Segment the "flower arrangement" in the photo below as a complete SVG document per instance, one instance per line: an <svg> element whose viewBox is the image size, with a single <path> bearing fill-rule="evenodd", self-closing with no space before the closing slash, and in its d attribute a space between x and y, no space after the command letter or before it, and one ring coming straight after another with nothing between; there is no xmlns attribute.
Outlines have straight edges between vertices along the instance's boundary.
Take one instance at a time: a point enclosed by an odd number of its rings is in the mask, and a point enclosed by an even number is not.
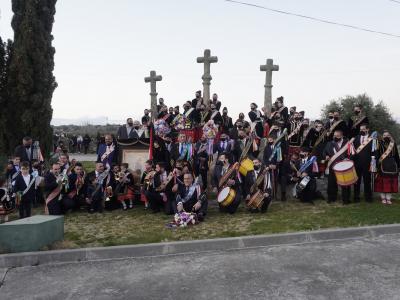
<svg viewBox="0 0 400 300"><path fill-rule="evenodd" d="M196 214L182 211L183 212L176 213L174 217L174 221L173 223L178 227L186 227L189 225L195 225L197 222L197 218Z"/></svg>
<svg viewBox="0 0 400 300"><path fill-rule="evenodd" d="M174 122L174 126L175 130L181 130L186 128L186 117L185 119L184 115L180 115L176 118L178 119Z"/></svg>
<svg viewBox="0 0 400 300"><path fill-rule="evenodd" d="M159 136L164 136L170 133L171 131L171 130L165 120L161 119L158 120L154 122L154 127L155 133Z"/></svg>
<svg viewBox="0 0 400 300"><path fill-rule="evenodd" d="M217 135L218 131L218 127L215 124L213 120L209 120L203 127L203 133L207 138L208 139L214 139Z"/></svg>

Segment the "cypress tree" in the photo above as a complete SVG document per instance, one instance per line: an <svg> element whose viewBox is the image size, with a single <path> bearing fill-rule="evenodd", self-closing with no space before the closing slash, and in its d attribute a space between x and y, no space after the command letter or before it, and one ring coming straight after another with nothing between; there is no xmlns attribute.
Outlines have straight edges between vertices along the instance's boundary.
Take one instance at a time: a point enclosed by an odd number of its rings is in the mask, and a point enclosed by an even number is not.
<svg viewBox="0 0 400 300"><path fill-rule="evenodd" d="M5 126L4 121L5 113L4 115L5 109L5 102L4 95L5 85L4 80L5 66L6 58L5 43L3 43L3 41L1 37L0 38L0 156L6 152L5 150L4 143L4 138Z"/></svg>
<svg viewBox="0 0 400 300"><path fill-rule="evenodd" d="M7 114L7 108L9 105L9 100L7 84L8 78L10 61L12 56L12 50L13 44L11 40L8 40L6 44L0 37L0 156L5 155L8 151L8 144L7 137L5 133L7 130L6 124Z"/></svg>
<svg viewBox="0 0 400 300"><path fill-rule="evenodd" d="M31 136L34 140L40 140L42 150L46 153L50 151L52 143L52 129L50 125L52 117L52 110L51 103L53 92L57 85L53 75L55 50L52 44L53 37L51 33L54 21L56 0L12 0L12 9L14 13L11 25L14 31L14 40L13 51L10 63L7 87L10 99L10 104L7 108L8 114L14 118L7 118L8 149L12 152L15 146L20 143L22 138L27 135Z"/></svg>

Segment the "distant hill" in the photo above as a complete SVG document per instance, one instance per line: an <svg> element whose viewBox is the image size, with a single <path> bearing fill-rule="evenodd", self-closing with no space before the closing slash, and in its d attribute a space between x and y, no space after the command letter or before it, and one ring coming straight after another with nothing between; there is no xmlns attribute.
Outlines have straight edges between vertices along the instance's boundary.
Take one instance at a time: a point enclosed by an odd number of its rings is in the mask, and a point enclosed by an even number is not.
<svg viewBox="0 0 400 300"><path fill-rule="evenodd" d="M51 122L51 125L55 126L68 125L76 125L80 126L89 125L105 125L109 124L118 125L123 124L126 122L123 120L112 120L105 116L100 116L98 117L82 117L74 119L53 118Z"/></svg>

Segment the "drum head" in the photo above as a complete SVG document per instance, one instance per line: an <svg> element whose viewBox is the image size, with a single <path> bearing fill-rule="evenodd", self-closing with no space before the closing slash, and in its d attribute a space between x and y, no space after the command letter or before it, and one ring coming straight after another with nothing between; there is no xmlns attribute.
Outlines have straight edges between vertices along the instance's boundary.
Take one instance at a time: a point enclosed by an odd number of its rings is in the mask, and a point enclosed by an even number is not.
<svg viewBox="0 0 400 300"><path fill-rule="evenodd" d="M218 194L218 198L217 199L219 203L223 202L227 197L229 193L230 189L229 187L225 187L225 188L221 190L222 191Z"/></svg>
<svg viewBox="0 0 400 300"><path fill-rule="evenodd" d="M343 161L336 163L333 168L334 171L340 171L338 172L345 171L351 169L354 165L353 161Z"/></svg>

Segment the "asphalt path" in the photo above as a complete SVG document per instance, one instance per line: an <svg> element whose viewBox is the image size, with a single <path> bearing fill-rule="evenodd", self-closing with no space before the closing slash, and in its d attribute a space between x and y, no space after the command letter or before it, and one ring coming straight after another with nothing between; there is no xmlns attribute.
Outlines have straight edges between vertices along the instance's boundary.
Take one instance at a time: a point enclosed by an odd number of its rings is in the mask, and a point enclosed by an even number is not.
<svg viewBox="0 0 400 300"><path fill-rule="evenodd" d="M275 246L250 249L128 259L98 261L27 267L6 270L0 268L0 280L4 277L3 283L0 289L0 299L172 299L354 299L400 299L400 234L376 237L303 244Z"/></svg>

